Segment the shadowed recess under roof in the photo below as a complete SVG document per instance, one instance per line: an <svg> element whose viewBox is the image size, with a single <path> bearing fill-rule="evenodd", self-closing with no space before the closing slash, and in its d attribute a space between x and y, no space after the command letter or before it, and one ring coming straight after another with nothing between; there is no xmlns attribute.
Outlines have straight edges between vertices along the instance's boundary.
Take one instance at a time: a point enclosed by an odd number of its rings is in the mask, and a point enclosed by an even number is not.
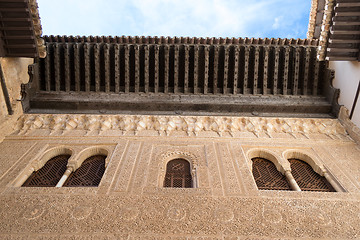
<svg viewBox="0 0 360 240"><path fill-rule="evenodd" d="M69 36L52 35L48 36L43 37L46 42L71 43L112 43L145 44L210 44L208 45L217 44L249 44L272 45L300 45L317 46L319 41L316 39L301 39L273 38L221 38L209 37L205 38L191 37L175 37L153 36L155 37L147 36L103 36Z"/></svg>
<svg viewBox="0 0 360 240"><path fill-rule="evenodd" d="M31 67L32 88L26 95L30 102L24 102L25 110L33 112L45 112L49 109L62 112L99 112L117 113L127 111L134 113L149 112L170 114L174 111L189 114L211 113L216 114L235 114L239 112L264 112L273 116L280 114L313 114L312 116L323 116L332 112L332 99L328 96L331 73L323 62L317 60L317 40L273 39L174 38L116 37L85 37L45 36L48 56ZM23 87L23 93L28 90Z"/></svg>

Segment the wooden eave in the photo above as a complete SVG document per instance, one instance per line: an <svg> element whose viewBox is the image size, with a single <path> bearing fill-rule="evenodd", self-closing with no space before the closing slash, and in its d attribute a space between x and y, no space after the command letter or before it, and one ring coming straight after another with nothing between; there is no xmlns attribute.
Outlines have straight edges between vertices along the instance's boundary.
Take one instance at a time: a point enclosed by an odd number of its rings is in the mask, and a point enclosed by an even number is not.
<svg viewBox="0 0 360 240"><path fill-rule="evenodd" d="M337 115L336 98L337 91L330 86L332 74L324 62L317 60L317 40L299 39L200 38L138 37L99 37L45 36L47 51L47 57L38 61L30 69L31 82L23 88L23 106L26 113L128 113L207 115L244 115L326 117Z"/></svg>
<svg viewBox="0 0 360 240"><path fill-rule="evenodd" d="M33 58L40 57L45 57L46 52L44 42L41 38L41 27L36 0L0 0L0 57L29 57Z"/></svg>
<svg viewBox="0 0 360 240"><path fill-rule="evenodd" d="M309 23L308 36L309 39L315 39L319 40L319 59L323 60L338 61L360 61L360 2L357 0L333 0L329 1L321 0L313 0Z"/></svg>
<svg viewBox="0 0 360 240"><path fill-rule="evenodd" d="M337 0L335 5L330 34L327 50L327 55L326 59L334 61L340 60L341 61L360 61L360 2L352 0Z"/></svg>

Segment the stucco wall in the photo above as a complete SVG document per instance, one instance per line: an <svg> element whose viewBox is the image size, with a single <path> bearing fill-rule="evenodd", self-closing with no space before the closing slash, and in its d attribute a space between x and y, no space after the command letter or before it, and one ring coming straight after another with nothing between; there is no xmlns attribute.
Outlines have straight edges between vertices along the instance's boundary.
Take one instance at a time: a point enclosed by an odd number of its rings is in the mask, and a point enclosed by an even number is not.
<svg viewBox="0 0 360 240"><path fill-rule="evenodd" d="M360 175L359 148L336 120L322 119L305 119L238 118L246 127L223 130L214 127L200 130L181 128L162 128L158 131L148 124L140 123L147 118L83 115L87 120L85 127L71 115L53 117L33 115L17 126L18 131L6 138L0 145L0 200L3 206L0 211L0 238L103 239L245 239L297 238L316 239L357 239L360 235ZM105 173L98 187L62 188L27 188L15 186L23 174L33 167L38 167L44 153L57 147L71 148L73 160L79 159L82 152L92 147L104 149L109 153ZM259 191L252 176L250 158L263 150L285 164L287 153L291 152L307 154L326 170L345 191L332 193L283 191ZM164 168L168 160L178 157L186 158L196 168L197 188L185 189L162 188ZM137 119L137 123L129 121L127 126L136 125L132 128L120 127L122 122L108 121L115 119ZM220 123L236 122L236 118L214 118L218 123L218 127L228 125ZM171 121L178 122L180 118L170 117L167 126L172 126ZM62 125L61 117L67 121ZM300 127L308 126L307 131Z"/></svg>
<svg viewBox="0 0 360 240"><path fill-rule="evenodd" d="M16 121L23 113L21 104L20 100L21 96L20 92L21 90L21 84L28 83L29 79L28 70L28 65L33 63L33 59L29 58L1 58L0 60L2 69L4 76L7 89L11 103L11 106L14 112L13 115L9 115L4 96L2 89L0 89L0 143L5 136L13 131Z"/></svg>
<svg viewBox="0 0 360 240"><path fill-rule="evenodd" d="M340 90L339 104L343 105L350 111L351 111L360 79L360 62L338 61L331 61L329 67L335 70L335 78L333 84L334 88L339 88ZM360 128L360 98L359 96L353 116L351 120Z"/></svg>

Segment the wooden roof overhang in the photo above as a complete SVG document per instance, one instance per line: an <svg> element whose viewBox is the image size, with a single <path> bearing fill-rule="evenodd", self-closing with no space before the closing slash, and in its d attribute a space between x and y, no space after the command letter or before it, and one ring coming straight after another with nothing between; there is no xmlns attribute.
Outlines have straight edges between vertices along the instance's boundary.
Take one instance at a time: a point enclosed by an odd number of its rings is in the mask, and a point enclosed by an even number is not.
<svg viewBox="0 0 360 240"><path fill-rule="evenodd" d="M319 53L319 60L340 61L360 61L360 4L359 0L312 0L312 8L310 16L308 35L308 39L318 39L320 48Z"/></svg>
<svg viewBox="0 0 360 240"><path fill-rule="evenodd" d="M43 40L41 37L42 32L41 27L36 0L0 0L0 57L28 57L32 58L39 57L45 57L46 51Z"/></svg>
<svg viewBox="0 0 360 240"><path fill-rule="evenodd" d="M30 69L31 82L23 88L23 106L25 111L35 113L127 113L203 115L250 115L271 116L326 117L337 114L338 109L336 103L338 91L332 88L330 84L333 74L327 67L325 62L317 60L317 40L299 39L198 38L130 37L95 37L45 36L47 57L39 60Z"/></svg>
<svg viewBox="0 0 360 240"><path fill-rule="evenodd" d="M334 12L327 51L327 60L333 60L360 61L360 1L350 0L337 0L335 5Z"/></svg>

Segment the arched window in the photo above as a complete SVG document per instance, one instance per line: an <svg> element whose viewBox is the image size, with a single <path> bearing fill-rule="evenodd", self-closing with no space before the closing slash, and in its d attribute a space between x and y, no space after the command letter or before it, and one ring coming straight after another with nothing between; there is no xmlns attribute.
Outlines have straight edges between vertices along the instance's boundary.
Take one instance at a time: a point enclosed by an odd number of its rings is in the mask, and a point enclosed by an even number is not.
<svg viewBox="0 0 360 240"><path fill-rule="evenodd" d="M165 179L164 180L164 187L181 188L191 188L192 186L192 178L190 170L190 164L188 161L181 159L174 159L176 160L172 160L167 163Z"/></svg>
<svg viewBox="0 0 360 240"><path fill-rule="evenodd" d="M105 162L106 156L100 155L96 155L88 158L87 158L77 170L71 174L63 186L68 187L94 186L98 186L104 173L105 169Z"/></svg>
<svg viewBox="0 0 360 240"><path fill-rule="evenodd" d="M70 157L70 155L59 155L52 158L48 161L46 163L42 168L37 171L34 171L22 186L25 187L55 187L58 182L63 175L66 170L67 166L68 160Z"/></svg>
<svg viewBox="0 0 360 240"><path fill-rule="evenodd" d="M255 181L259 190L292 190L287 181L286 177L279 172L276 168L276 166L270 161L266 159L257 157L256 158L252 158L253 165L252 166L252 170Z"/></svg>
<svg viewBox="0 0 360 240"><path fill-rule="evenodd" d="M334 188L330 185L326 179L315 172L310 165L305 162L298 159L292 158L293 159L288 159L290 163L291 169L292 174L296 181L302 191L314 191L331 192L335 192Z"/></svg>

